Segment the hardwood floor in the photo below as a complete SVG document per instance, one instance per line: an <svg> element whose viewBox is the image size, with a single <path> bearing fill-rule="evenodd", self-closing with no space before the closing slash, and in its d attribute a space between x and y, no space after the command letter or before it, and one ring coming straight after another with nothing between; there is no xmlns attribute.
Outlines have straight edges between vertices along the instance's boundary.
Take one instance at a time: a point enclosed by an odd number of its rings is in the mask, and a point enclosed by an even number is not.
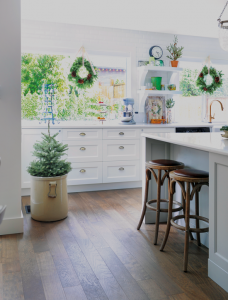
<svg viewBox="0 0 228 300"><path fill-rule="evenodd" d="M158 246L153 246L154 230L154 225L147 225L143 224L140 231L135 230L140 217L141 203L141 189L130 189L128 190L118 190L69 194L69 215L65 220L52 223L42 223L34 221L24 210L24 205L29 203L29 197L23 197L22 202L24 217L24 234L10 235L0 237L1 262L0 267L0 300L15 300L19 299L32 300L102 300L106 299L115 300L146 300L151 299L156 300L221 299L228 299L228 294L211 280L207 276L207 266L208 250L204 247L197 247L196 242L190 242L189 261L189 273L182 272L184 240L183 233L172 228L164 253L160 252L159 248L164 234L165 225L161 225L159 230Z"/></svg>

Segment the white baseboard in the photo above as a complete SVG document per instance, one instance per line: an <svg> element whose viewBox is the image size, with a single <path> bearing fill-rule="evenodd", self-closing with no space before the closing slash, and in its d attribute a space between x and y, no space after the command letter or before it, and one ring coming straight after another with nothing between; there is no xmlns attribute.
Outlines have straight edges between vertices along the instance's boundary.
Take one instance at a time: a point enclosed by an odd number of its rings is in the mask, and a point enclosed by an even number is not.
<svg viewBox="0 0 228 300"><path fill-rule="evenodd" d="M227 292L228 292L228 274L227 272L212 261L209 258L208 261L208 276L220 286Z"/></svg>
<svg viewBox="0 0 228 300"><path fill-rule="evenodd" d="M137 188L141 188L142 186L142 181L136 181L134 182L125 182L113 183L93 184L78 185L70 186L67 187L68 191L68 193L83 192L95 191L108 190L120 189ZM21 196L30 196L30 189L28 188L25 188L21 189Z"/></svg>
<svg viewBox="0 0 228 300"><path fill-rule="evenodd" d="M0 226L0 235L14 234L19 233L23 233L23 215L21 211L21 216L17 218L13 218L3 219L2 224Z"/></svg>

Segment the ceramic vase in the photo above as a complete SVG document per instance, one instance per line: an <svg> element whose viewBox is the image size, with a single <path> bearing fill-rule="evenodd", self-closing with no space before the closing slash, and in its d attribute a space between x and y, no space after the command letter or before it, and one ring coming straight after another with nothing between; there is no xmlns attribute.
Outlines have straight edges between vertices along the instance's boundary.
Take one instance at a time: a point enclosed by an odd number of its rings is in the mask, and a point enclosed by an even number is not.
<svg viewBox="0 0 228 300"><path fill-rule="evenodd" d="M171 108L167 108L166 111L166 123L168 124L172 123L173 119L172 113L172 109Z"/></svg>

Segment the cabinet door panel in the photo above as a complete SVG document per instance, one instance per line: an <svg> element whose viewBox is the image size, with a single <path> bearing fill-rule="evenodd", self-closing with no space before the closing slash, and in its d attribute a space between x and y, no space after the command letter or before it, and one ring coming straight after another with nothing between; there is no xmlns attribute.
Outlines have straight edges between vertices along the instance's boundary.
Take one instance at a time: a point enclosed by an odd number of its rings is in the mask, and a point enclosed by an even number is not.
<svg viewBox="0 0 228 300"><path fill-rule="evenodd" d="M103 139L123 139L121 140L130 139L139 139L140 137L140 129L127 129L122 128L118 129L103 129Z"/></svg>
<svg viewBox="0 0 228 300"><path fill-rule="evenodd" d="M67 179L67 183L68 185L72 185L91 184L102 183L102 162L94 162L92 163L72 163L72 170L68 175Z"/></svg>
<svg viewBox="0 0 228 300"><path fill-rule="evenodd" d="M102 138L102 129L85 129L81 128L83 129L63 129L63 140L65 141L69 141L86 140L97 139L101 140Z"/></svg>
<svg viewBox="0 0 228 300"><path fill-rule="evenodd" d="M128 160L138 160L139 158L139 140L103 140L103 161L109 161Z"/></svg>
<svg viewBox="0 0 228 300"><path fill-rule="evenodd" d="M103 183L115 182L119 182L136 181L140 180L139 173L139 161L116 161L114 162L103 162Z"/></svg>
<svg viewBox="0 0 228 300"><path fill-rule="evenodd" d="M102 141L98 140L87 140L83 141L78 141L72 142L74 141L69 141L68 143L67 160L71 162L85 162L94 161L101 162L102 160Z"/></svg>

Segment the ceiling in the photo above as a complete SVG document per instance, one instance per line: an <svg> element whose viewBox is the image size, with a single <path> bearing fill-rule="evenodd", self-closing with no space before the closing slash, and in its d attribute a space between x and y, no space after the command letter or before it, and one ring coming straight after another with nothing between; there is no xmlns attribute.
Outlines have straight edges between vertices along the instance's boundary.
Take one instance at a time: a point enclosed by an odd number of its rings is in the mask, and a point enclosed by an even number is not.
<svg viewBox="0 0 228 300"><path fill-rule="evenodd" d="M21 0L22 6L22 19L54 22L83 25L98 26L112 28L126 29L178 34L218 38L218 25L217 20L227 0L133 0ZM221 18L228 20L228 6Z"/></svg>

